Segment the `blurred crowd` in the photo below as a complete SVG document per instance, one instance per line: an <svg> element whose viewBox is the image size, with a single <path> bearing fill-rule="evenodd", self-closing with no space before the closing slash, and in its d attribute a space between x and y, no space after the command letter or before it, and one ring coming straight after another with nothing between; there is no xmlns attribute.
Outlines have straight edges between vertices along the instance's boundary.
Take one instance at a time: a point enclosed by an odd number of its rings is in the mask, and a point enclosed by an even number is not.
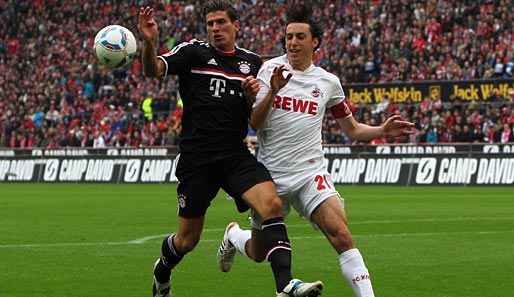
<svg viewBox="0 0 514 297"><path fill-rule="evenodd" d="M206 33L201 10L202 1L107 1L59 0L0 1L0 148L115 147L167 146L177 144L182 110L177 77L150 79L144 77L139 56L129 67L112 70L98 65L92 50L94 36L104 25L119 24L128 28L139 38L137 26L140 6L153 5L157 11L155 18L159 25L159 54L166 53L179 43L195 38L205 40ZM330 1L308 1L316 14L330 22L321 46L314 56L314 63L339 77L344 87L349 84L436 80L473 80L491 78L503 79L512 77L514 61L514 4L512 0L437 0L415 1L408 0ZM415 122L417 134L393 141L407 143L487 142L502 143L513 142L514 104L514 91L510 91L508 98L502 98L501 104L487 104L480 101L472 104L461 104L458 98L427 98L420 104L394 102L394 98L388 98L379 106L365 105L351 106L358 121L379 126L391 114L401 114L403 119ZM241 28L237 34L237 44L264 56L282 55L282 17L287 1L233 0L240 12ZM341 131L331 116L327 114L323 131L323 142L353 144ZM370 143L388 143L391 139L376 139Z"/></svg>

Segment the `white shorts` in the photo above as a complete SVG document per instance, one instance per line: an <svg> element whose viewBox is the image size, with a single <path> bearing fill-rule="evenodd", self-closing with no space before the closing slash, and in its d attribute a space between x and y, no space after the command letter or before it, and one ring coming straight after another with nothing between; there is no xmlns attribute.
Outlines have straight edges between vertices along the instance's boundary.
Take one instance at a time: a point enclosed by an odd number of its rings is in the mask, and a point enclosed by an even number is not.
<svg viewBox="0 0 514 297"><path fill-rule="evenodd" d="M344 200L336 190L331 176L321 162L319 167L303 171L290 173L291 172L276 172L270 171L277 188L278 193L282 201L283 207L283 218L286 219L290 212L292 205L301 216L307 220L318 230L317 226L310 219L312 212L324 201L330 197L335 196L339 197L344 207ZM262 229L262 221L258 214L252 210L251 213L251 227L258 229Z"/></svg>

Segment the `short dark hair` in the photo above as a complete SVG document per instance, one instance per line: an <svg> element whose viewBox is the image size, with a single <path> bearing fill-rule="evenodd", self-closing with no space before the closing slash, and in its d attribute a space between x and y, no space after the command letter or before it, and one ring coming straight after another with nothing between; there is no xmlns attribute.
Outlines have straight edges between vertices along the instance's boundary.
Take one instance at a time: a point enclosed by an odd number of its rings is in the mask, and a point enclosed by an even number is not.
<svg viewBox="0 0 514 297"><path fill-rule="evenodd" d="M214 0L206 3L203 7L203 15L205 18L207 14L212 12L219 11L226 11L227 15L228 15L232 22L238 20L238 13L233 4L232 1L228 0Z"/></svg>
<svg viewBox="0 0 514 297"><path fill-rule="evenodd" d="M286 29L290 23L305 23L309 25L311 34L313 38L318 38L319 41L317 46L314 49L315 52L320 46L322 42L324 32L328 25L322 18L318 17L312 15L312 11L306 6L302 4L295 4L288 7L285 14L286 15L285 24ZM282 45L285 50L285 35L282 39Z"/></svg>

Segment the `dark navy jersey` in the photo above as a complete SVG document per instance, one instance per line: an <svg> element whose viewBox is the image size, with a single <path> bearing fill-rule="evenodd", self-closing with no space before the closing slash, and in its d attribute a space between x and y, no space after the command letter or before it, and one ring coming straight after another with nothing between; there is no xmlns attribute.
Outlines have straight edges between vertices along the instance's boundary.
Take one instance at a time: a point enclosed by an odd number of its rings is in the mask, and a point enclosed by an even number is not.
<svg viewBox="0 0 514 297"><path fill-rule="evenodd" d="M179 140L180 153L220 152L228 152L247 148L243 141L248 131L248 122L250 107L243 93L241 85L244 78L251 75L256 77L263 60L256 54L244 49L236 47L235 53L228 54L219 51L207 43L194 39L189 42L181 43L170 52L159 57L166 63L166 75L173 75L178 74L180 78L179 92L183 103L182 128Z"/></svg>

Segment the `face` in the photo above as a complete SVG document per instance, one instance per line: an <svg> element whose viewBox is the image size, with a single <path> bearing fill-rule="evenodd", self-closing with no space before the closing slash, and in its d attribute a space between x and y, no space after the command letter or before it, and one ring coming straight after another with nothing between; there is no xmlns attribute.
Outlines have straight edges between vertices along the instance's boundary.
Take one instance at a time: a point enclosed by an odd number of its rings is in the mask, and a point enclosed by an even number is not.
<svg viewBox="0 0 514 297"><path fill-rule="evenodd" d="M206 20L208 37L210 42L216 49L227 52L230 52L234 50L235 39L235 35L239 28L239 21L232 22L229 17L225 11L217 11L206 14Z"/></svg>
<svg viewBox="0 0 514 297"><path fill-rule="evenodd" d="M319 41L318 38L313 38L311 33L309 24L303 23L292 23L287 26L285 35L286 49L290 64L292 65L295 70L304 70L309 67L312 61L313 50L317 46Z"/></svg>

